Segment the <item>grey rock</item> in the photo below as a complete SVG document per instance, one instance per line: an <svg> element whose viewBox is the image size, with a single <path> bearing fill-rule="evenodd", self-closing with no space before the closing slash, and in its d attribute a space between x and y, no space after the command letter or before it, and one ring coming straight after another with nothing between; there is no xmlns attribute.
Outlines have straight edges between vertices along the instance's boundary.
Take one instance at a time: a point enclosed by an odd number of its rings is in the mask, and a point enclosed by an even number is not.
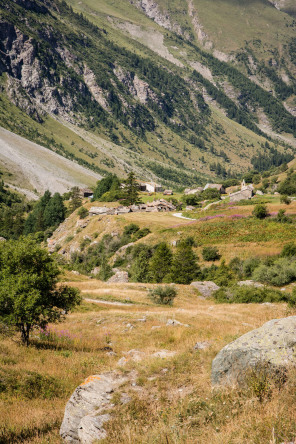
<svg viewBox="0 0 296 444"><path fill-rule="evenodd" d="M128 272L122 271L118 271L106 282L109 283L128 283L129 281Z"/></svg>
<svg viewBox="0 0 296 444"><path fill-rule="evenodd" d="M178 321L174 319L169 319L166 324L166 326L180 326L189 327L189 325L188 324L184 324L179 321Z"/></svg>
<svg viewBox="0 0 296 444"><path fill-rule="evenodd" d="M0 237L0 242L3 242L7 240L3 237Z"/></svg>
<svg viewBox="0 0 296 444"><path fill-rule="evenodd" d="M197 289L202 295L203 296L207 298L207 297L211 297L214 292L215 291L220 289L221 288L214 283L215 282L209 281L197 281L191 283L191 286Z"/></svg>
<svg viewBox="0 0 296 444"><path fill-rule="evenodd" d="M213 361L212 366L212 382L214 385L219 384L233 384L243 382L247 370L262 364L267 365L271 372L279 372L284 371L290 367L296 365L296 355L294 351L296 346L296 316L286 317L288 318L270 320L261 327L251 331L224 347L218 354Z"/></svg>
<svg viewBox="0 0 296 444"><path fill-rule="evenodd" d="M155 358L159 358L163 359L172 357L176 355L176 353L175 351L161 350L160 351L153 353L151 356Z"/></svg>
<svg viewBox="0 0 296 444"><path fill-rule="evenodd" d="M264 285L258 282L251 280L247 280L243 281L240 281L236 284L239 286L252 286L257 288L264 287Z"/></svg>
<svg viewBox="0 0 296 444"><path fill-rule="evenodd" d="M126 355L120 359L117 363L118 366L122 367L126 365L129 361L138 362L139 362L143 359L145 355L144 352L142 352L138 350L133 349L123 354Z"/></svg>
<svg viewBox="0 0 296 444"><path fill-rule="evenodd" d="M202 342L197 342L194 347L194 350L204 350L210 347L211 345L209 341L200 341Z"/></svg>
<svg viewBox="0 0 296 444"><path fill-rule="evenodd" d="M128 379L114 372L103 374L90 376L81 385L76 388L66 406L63 421L60 430L60 434L66 443L77 443L90 444L106 437L106 432L102 425L109 419L109 414L106 413L107 410L112 408L111 400L113 392Z"/></svg>

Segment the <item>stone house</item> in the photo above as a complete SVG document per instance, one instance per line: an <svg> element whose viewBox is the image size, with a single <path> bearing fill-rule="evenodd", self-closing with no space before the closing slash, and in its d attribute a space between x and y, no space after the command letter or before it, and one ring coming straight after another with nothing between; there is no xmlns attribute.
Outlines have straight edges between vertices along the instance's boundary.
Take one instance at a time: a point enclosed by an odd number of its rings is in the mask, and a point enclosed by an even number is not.
<svg viewBox="0 0 296 444"><path fill-rule="evenodd" d="M230 194L229 196L230 198L230 202L238 202L242 200L250 199L253 197L254 193L254 188L252 184L248 185L247 186L244 180L241 185L241 190L238 191Z"/></svg>
<svg viewBox="0 0 296 444"><path fill-rule="evenodd" d="M86 198L92 198L93 196L93 192L92 190L88 188L83 188L85 189L81 189L80 192L81 197Z"/></svg>
<svg viewBox="0 0 296 444"><path fill-rule="evenodd" d="M159 192L163 191L163 189L161 185L154 182L140 182L140 191L145 192L151 192L149 193Z"/></svg>

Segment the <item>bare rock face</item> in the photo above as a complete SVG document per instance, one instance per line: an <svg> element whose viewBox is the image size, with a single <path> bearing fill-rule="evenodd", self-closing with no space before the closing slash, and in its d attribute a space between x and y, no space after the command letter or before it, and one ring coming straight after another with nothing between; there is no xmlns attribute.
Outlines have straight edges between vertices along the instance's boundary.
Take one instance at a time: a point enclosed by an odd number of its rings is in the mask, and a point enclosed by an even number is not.
<svg viewBox="0 0 296 444"><path fill-rule="evenodd" d="M215 358L212 363L212 383L215 385L219 384L230 385L238 383L242 383L249 368L255 368L259 365L263 365L267 367L271 373L280 373L285 372L290 366L296 366L296 316L286 317L288 318L270 320L261 327L251 331L224 347Z"/></svg>
<svg viewBox="0 0 296 444"><path fill-rule="evenodd" d="M66 443L77 443L90 444L96 441L106 438L107 434L104 428L104 423L110 419L110 415L105 411L112 408L111 400L113 392L121 385L128 380L114 372L91 376L84 381L81 385L76 388L66 406L64 417L60 430L60 434Z"/></svg>
<svg viewBox="0 0 296 444"><path fill-rule="evenodd" d="M219 290L220 287L215 284L214 282L210 281L197 281L191 283L191 286L197 289L201 294L203 296L207 298L207 297L211 297L214 291Z"/></svg>
<svg viewBox="0 0 296 444"><path fill-rule="evenodd" d="M36 41L32 38L26 35L13 25L0 19L0 76L4 71L7 75L6 92L11 102L22 109L29 115L38 121L42 123L42 117L45 113L49 113L53 115L59 115L71 122L75 123L73 116L74 105L76 98L69 90L75 90L84 94L88 92L87 86L83 82L79 81L75 83L71 77L61 75L57 80L52 74L41 62L36 47ZM57 42L52 31L46 27L40 32L45 40L49 43L52 49L47 54L49 63L59 60L60 64L64 63L67 68L72 69L77 73L80 69L79 64L73 55L66 49L63 50L57 46ZM19 1L23 7L39 6L36 3L29 0L25 1Z"/></svg>
<svg viewBox="0 0 296 444"><path fill-rule="evenodd" d="M156 1L152 0L128 0L133 4L139 9L143 11L147 16L155 21L159 25L171 31L173 31L180 35L183 35L182 29L180 25L176 23L172 23L167 11L162 11Z"/></svg>

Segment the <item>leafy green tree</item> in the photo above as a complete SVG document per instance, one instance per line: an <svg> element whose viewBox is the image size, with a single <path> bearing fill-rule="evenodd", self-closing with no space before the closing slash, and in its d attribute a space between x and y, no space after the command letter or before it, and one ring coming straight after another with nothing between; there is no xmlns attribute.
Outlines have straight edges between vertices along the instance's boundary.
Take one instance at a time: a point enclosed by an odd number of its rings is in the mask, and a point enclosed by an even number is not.
<svg viewBox="0 0 296 444"><path fill-rule="evenodd" d="M162 242L157 246L155 251L151 259L149 264L150 274L153 281L158 283L162 282L166 275L170 273L172 261L172 256L173 258L172 252L170 248L166 242Z"/></svg>
<svg viewBox="0 0 296 444"><path fill-rule="evenodd" d="M111 174L108 174L108 175L98 182L97 185L96 189L95 189L92 201L96 201L100 200L105 201L110 201L117 200L119 197L121 193L120 185L121 185L119 178L115 175Z"/></svg>
<svg viewBox="0 0 296 444"><path fill-rule="evenodd" d="M35 327L45 328L48 323L61 321L64 312L70 310L81 302L81 297L77 289L65 286L58 285L59 268L47 251L41 248L31 239L28 237L14 241L10 241L0 244L0 321L5 324L16 327L21 334L22 343L29 346L30 334Z"/></svg>
<svg viewBox="0 0 296 444"><path fill-rule="evenodd" d="M130 205L137 204L141 203L141 200L139 196L139 184L137 183L135 174L132 172L130 172L126 180L125 181L125 187L123 193L124 200L123 203L125 205Z"/></svg>
<svg viewBox="0 0 296 444"><path fill-rule="evenodd" d="M200 275L200 269L197 263L197 257L193 250L191 245L182 240L177 247L177 250L173 258L171 272L172 281L179 284L189 284Z"/></svg>

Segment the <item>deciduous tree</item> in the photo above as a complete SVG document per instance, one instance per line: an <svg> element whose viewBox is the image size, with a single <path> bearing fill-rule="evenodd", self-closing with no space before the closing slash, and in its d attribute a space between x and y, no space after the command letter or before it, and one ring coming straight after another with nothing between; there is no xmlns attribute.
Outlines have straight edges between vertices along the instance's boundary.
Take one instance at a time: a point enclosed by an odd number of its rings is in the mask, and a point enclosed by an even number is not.
<svg viewBox="0 0 296 444"><path fill-rule="evenodd" d="M44 328L51 322L58 322L63 318L63 314L74 307L81 302L81 297L77 289L58 284L59 269L53 258L49 255L47 251L41 248L31 238L21 238L17 241L11 241L0 244L0 320L3 324L14 326L19 330L23 344L29 345L30 335L33 328L37 327Z"/></svg>

